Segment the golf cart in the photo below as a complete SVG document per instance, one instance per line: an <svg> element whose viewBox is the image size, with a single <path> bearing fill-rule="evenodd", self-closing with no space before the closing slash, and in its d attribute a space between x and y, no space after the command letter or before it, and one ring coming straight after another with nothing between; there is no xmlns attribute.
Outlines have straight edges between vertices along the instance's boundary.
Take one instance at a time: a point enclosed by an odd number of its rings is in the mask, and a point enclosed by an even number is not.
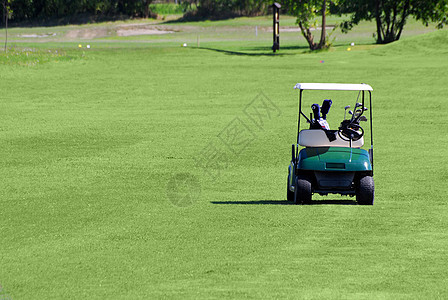
<svg viewBox="0 0 448 300"><path fill-rule="evenodd" d="M294 88L299 90L298 126L297 144L292 144L292 157L289 169L287 188L287 199L297 204L306 204L311 202L313 192L322 195L335 194L355 196L358 204L363 205L374 205L373 159L372 111L371 100L372 87L366 84L305 83L297 83ZM309 119L302 111L302 95L304 90L349 91L358 91L353 111L349 110L349 115L347 119L347 110L351 108L349 105L344 107L345 111L344 117L337 130L331 130L326 119L333 101L326 98L321 106L317 104L311 105L311 111ZM362 148L364 144L364 128L360 126L361 122L369 123L370 128L367 132L370 137L370 147L368 151ZM302 116L309 124L309 128L300 130ZM369 110L369 122L364 113ZM365 106L367 101L368 94L368 107Z"/></svg>

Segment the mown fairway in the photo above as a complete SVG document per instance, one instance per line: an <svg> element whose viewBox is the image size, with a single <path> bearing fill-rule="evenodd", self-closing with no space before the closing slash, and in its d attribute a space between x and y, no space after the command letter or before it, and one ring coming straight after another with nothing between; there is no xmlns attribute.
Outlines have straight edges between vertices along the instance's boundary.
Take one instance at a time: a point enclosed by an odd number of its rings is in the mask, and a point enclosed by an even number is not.
<svg viewBox="0 0 448 300"><path fill-rule="evenodd" d="M280 55L273 56L269 50L271 33L266 32L255 38L242 19L242 37L227 25L215 33L208 31L209 21L197 27L202 37L198 50L196 28L168 36L134 39L113 37L79 42L56 39L40 43L16 37L10 57L0 56L0 75L0 294L16 299L175 298L179 299L266 298L355 299L444 298L448 296L448 251L446 184L448 180L447 86L448 72L448 30L408 38L391 45L378 47L370 44L373 24L364 24L369 31L359 33L364 44L348 49L343 37L330 52L308 53L302 40L287 34ZM315 205L295 206L286 201L286 179L291 147L296 137L297 92L292 89L297 82L369 83L373 87L376 197L374 207L354 206L351 198L316 197ZM258 128L248 117L251 101L269 98L277 106ZM345 100L336 93L328 96L335 100L331 113L335 121L329 125L336 128L343 115L343 106L354 103L356 95ZM235 123L245 137L234 154L221 142ZM209 167L212 177L201 167L205 157L216 157ZM324 95L310 96L306 101L321 103ZM357 42L357 33L345 40ZM186 40L189 47L179 47Z"/></svg>

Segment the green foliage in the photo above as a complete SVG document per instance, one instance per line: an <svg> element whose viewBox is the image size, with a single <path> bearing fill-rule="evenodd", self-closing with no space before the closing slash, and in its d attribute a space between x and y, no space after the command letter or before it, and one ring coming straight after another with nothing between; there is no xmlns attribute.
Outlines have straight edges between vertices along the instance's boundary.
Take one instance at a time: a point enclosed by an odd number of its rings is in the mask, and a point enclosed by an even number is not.
<svg viewBox="0 0 448 300"><path fill-rule="evenodd" d="M345 33L362 20L375 20L376 24L376 35L377 43L381 44L385 43L389 43L400 39L404 27L409 16L413 15L416 19L422 21L426 26L430 22L436 22L438 28L442 28L447 23L448 9L448 0L402 0L398 1L392 0L361 0L357 1L347 0L341 0L341 4L339 7L339 14L351 14L350 20L346 21L342 24L342 29Z"/></svg>
<svg viewBox="0 0 448 300"><path fill-rule="evenodd" d="M252 16L261 15L267 13L268 7L273 3L268 0L262 0L258 1L254 0L198 0L197 11L188 13L185 17L189 18L194 17L202 19L222 19L230 17L239 16ZM185 1L184 4L188 3L192 3L192 1Z"/></svg>
<svg viewBox="0 0 448 300"><path fill-rule="evenodd" d="M10 18L13 12L13 9L11 7L11 3L16 2L13 0L1 0L3 1L2 4L4 10L5 16L5 17Z"/></svg>
<svg viewBox="0 0 448 300"><path fill-rule="evenodd" d="M437 22L437 28L440 29L444 27L448 22L448 0L428 0L424 1L420 0L421 1L412 1L412 13L417 19L422 21L427 27L429 22Z"/></svg>
<svg viewBox="0 0 448 300"><path fill-rule="evenodd" d="M150 7L151 12L155 13L159 15L169 15L182 14L186 11L183 5L176 4L172 3L158 3L156 4L151 4Z"/></svg>

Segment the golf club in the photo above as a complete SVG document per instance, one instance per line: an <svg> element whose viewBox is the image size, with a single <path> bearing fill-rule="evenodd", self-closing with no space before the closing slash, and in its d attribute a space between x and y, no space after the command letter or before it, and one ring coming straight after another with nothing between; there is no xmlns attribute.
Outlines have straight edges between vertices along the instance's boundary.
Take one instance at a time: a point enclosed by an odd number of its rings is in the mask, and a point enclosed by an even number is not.
<svg viewBox="0 0 448 300"><path fill-rule="evenodd" d="M352 106L348 105L344 107L345 111L344 116L344 120L346 117L347 109L348 109Z"/></svg>

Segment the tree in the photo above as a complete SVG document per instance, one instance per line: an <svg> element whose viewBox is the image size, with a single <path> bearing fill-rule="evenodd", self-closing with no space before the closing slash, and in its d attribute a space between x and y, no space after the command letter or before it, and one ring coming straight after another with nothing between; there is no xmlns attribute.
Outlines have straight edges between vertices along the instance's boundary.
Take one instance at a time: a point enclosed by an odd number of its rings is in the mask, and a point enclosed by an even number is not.
<svg viewBox="0 0 448 300"><path fill-rule="evenodd" d="M342 0L339 6L338 14L342 15L348 13L352 14L350 20L343 22L342 27L343 32L346 32L363 20L375 20L376 24L376 32L375 36L378 44L386 44L400 39L404 27L409 16L413 15L416 19L422 21L427 27L429 22L437 22L437 27L442 28L447 22L448 4L448 0L360 0L356 1L350 0Z"/></svg>
<svg viewBox="0 0 448 300"><path fill-rule="evenodd" d="M297 17L297 21L296 22L299 26L302 34L308 43L311 50L314 50L327 48L331 45L327 42L326 29L326 17L329 12L330 1L333 5L337 1L322 0L291 0L282 2L287 5L286 6L289 13ZM312 30L318 27L318 23L316 19L320 14L321 18L321 31L319 44L315 42Z"/></svg>
<svg viewBox="0 0 448 300"><path fill-rule="evenodd" d="M10 5L11 4L11 0L3 0L3 3L2 3L5 19L5 44L4 49L5 53L7 52L7 48L8 32L8 19L9 19L12 12Z"/></svg>
<svg viewBox="0 0 448 300"><path fill-rule="evenodd" d="M150 14L150 7L149 9L150 3L153 1L151 0L143 0L144 13L144 17L147 18L149 18Z"/></svg>

